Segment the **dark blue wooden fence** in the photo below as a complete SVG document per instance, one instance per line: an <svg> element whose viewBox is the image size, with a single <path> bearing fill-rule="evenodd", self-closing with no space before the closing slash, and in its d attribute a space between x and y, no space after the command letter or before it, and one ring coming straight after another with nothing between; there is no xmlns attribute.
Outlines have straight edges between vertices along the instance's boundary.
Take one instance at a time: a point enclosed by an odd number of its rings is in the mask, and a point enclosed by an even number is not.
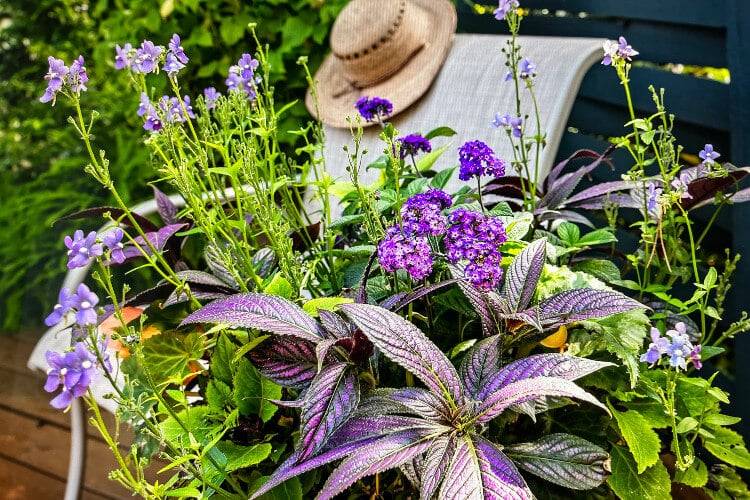
<svg viewBox="0 0 750 500"><path fill-rule="evenodd" d="M634 67L630 75L635 108L644 115L655 111L648 89L649 84L666 89L666 105L676 116L675 133L686 152L698 153L705 143L712 143L722 154L722 159L738 165L750 165L750 0L659 0L648 2L640 0L521 0L522 7L532 10L521 26L525 35L598 37L615 39L622 34L640 53L638 60L657 64L674 63L730 69L731 83L727 84L684 74L676 74L657 67ZM607 145L604 138L621 135L628 116L622 91L611 68L596 66L586 75L567 125L578 133L566 132L558 156L563 157L580 148L604 149ZM717 247L731 247L744 256L739 268L731 301L733 314L750 307L750 204L732 206L721 218L714 241ZM743 417L745 435L750 436L750 391L745 390L745 381L750 382L750 337L738 337L735 351L734 412ZM507 28L490 14L477 14L468 0L457 0L459 12L459 31L478 33L507 33ZM614 158L622 170L628 169L627 153ZM491 0L483 0L481 4L497 4Z"/></svg>

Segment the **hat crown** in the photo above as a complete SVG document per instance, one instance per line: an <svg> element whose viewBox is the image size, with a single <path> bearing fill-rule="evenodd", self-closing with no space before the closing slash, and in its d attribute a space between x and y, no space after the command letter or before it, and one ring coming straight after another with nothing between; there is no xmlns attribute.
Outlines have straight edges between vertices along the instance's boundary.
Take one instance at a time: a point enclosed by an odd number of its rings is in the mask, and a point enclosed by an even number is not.
<svg viewBox="0 0 750 500"><path fill-rule="evenodd" d="M388 40L394 36L403 20L407 0L352 0L341 12L334 23L331 33L331 47L333 51L339 58L346 59L361 57L378 48Z"/></svg>

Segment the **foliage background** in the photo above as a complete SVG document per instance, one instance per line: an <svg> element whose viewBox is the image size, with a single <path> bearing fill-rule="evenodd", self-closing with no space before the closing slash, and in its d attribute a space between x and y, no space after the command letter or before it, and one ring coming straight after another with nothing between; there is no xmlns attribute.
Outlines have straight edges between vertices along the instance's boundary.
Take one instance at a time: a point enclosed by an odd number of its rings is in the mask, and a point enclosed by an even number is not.
<svg viewBox="0 0 750 500"><path fill-rule="evenodd" d="M46 305L53 303L64 267L63 236L72 227L52 223L62 215L86 207L108 204L107 194L81 173L87 159L72 127L66 126L66 111L37 102L43 90L42 76L46 73L48 54L69 61L81 53L85 57L91 85L84 98L84 105L101 111L95 139L96 145L107 147L114 179L127 203L148 197L147 184L154 176L146 150L141 147L141 124L136 115L137 95L126 91L128 79L113 69L114 44L128 42L137 45L144 37L164 45L174 31L180 34L191 61L183 85L196 95L209 84L223 92L226 70L243 52L254 50L247 25L254 22L261 42L269 44L277 98L280 104L303 97L306 85L296 63L299 55L307 55L314 70L327 52L327 36L331 24L347 0L99 0L4 0L0 7L0 207L0 330L14 330L24 326L38 326ZM286 120L297 121L308 116L303 104L299 101Z"/></svg>

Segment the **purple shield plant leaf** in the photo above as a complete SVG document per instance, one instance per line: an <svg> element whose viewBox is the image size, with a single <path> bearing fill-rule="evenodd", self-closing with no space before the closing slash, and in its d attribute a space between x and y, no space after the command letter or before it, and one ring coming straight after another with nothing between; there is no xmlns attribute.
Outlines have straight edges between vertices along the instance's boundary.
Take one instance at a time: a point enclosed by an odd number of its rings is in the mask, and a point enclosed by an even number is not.
<svg viewBox="0 0 750 500"><path fill-rule="evenodd" d="M458 440L457 445L444 479L438 498L442 500L447 500L460 498L464 500L506 499L511 500L531 500L533 496L526 483L511 460L494 444L477 435L462 435Z"/></svg>
<svg viewBox="0 0 750 500"><path fill-rule="evenodd" d="M177 216L179 210L177 206L171 201L169 197L155 186L152 186L155 200L157 205L157 211L161 219L166 225L170 225L179 223Z"/></svg>
<svg viewBox="0 0 750 500"><path fill-rule="evenodd" d="M112 218L120 221L122 225L132 227L132 223L123 209L116 207L108 207L94 207L78 211L59 218L56 222L103 216L105 214L109 213ZM154 232L158 230L158 226L145 217L135 212L129 212L144 232Z"/></svg>
<svg viewBox="0 0 750 500"><path fill-rule="evenodd" d="M324 328L332 337L339 338L346 338L350 337L354 334L354 330L353 326L346 322L336 313L322 309L318 311L319 318Z"/></svg>
<svg viewBox="0 0 750 500"><path fill-rule="evenodd" d="M391 311L396 312L405 307L411 303L436 291L456 283L460 280L454 278L453 279L445 280L435 284L423 286L409 293L399 293L389 297L380 303L380 306Z"/></svg>
<svg viewBox="0 0 750 500"><path fill-rule="evenodd" d="M495 334L494 336L480 340L467 352L463 359L459 369L460 374L468 395L474 399L478 399L482 388L487 387L492 379L496 376L501 365L500 336Z"/></svg>
<svg viewBox="0 0 750 500"><path fill-rule="evenodd" d="M452 411L445 404L443 400L431 392L420 388L411 387L393 390L389 395L390 399L402 405L411 412L428 420L438 421L443 420L449 420Z"/></svg>
<svg viewBox="0 0 750 500"><path fill-rule="evenodd" d="M439 437L434 440L432 445L425 455L421 470L421 493L420 498L430 499L437 492L450 464L455 452L457 440L455 433L451 433Z"/></svg>
<svg viewBox="0 0 750 500"><path fill-rule="evenodd" d="M575 490L583 490L595 488L602 484L610 474L610 461L609 454L603 449L590 442L576 436L560 433L545 436L533 443L522 443L505 448L508 456L523 469L535 475L558 485Z"/></svg>
<svg viewBox="0 0 750 500"><path fill-rule="evenodd" d="M643 304L616 291L583 288L563 291L541 302L538 307L539 315L542 325L549 329L564 324L585 320L602 318L638 309L647 309Z"/></svg>
<svg viewBox="0 0 750 500"><path fill-rule="evenodd" d="M398 315L380 307L366 304L343 304L341 309L383 353L390 359L414 374L431 390L445 399L448 404L453 407L463 405L463 394L462 385L455 368L444 354L415 326Z"/></svg>
<svg viewBox="0 0 750 500"><path fill-rule="evenodd" d="M287 337L272 337L267 339L248 353L250 359L258 370L268 379L284 387L301 389L308 386L310 382L317 374L316 346L312 342L300 339L290 342Z"/></svg>
<svg viewBox="0 0 750 500"><path fill-rule="evenodd" d="M160 228L156 231L145 233L145 239L141 236L134 238L134 244L127 245L123 250L125 261L145 255L152 255L152 247L157 251L161 251L165 249L170 238L189 224L181 223L167 226Z"/></svg>
<svg viewBox="0 0 750 500"><path fill-rule="evenodd" d="M517 255L507 270L503 287L500 295L508 309L507 312L517 312L525 309L531 303L546 260L546 239L542 238L532 242Z"/></svg>
<svg viewBox="0 0 750 500"><path fill-rule="evenodd" d="M281 297L252 293L236 295L215 301L188 316L180 325L199 323L225 323L235 327L252 328L281 335L292 336L316 343L325 336L321 326L301 308L295 304Z"/></svg>
<svg viewBox="0 0 750 500"><path fill-rule="evenodd" d="M545 192L550 190L551 186L555 184L561 175L563 171L571 161L582 158L594 159L600 156L597 152L587 149L582 149L577 151L576 151L570 156L553 167L543 182Z"/></svg>
<svg viewBox="0 0 750 500"><path fill-rule="evenodd" d="M571 173L557 177L556 176L549 180L549 186L546 190L546 194L540 201L538 207L548 209L556 209L562 205L568 196L572 193L583 178L598 167L606 160L606 158L615 147L611 145L602 155L597 157L593 162Z"/></svg>
<svg viewBox="0 0 750 500"><path fill-rule="evenodd" d="M358 374L352 366L346 363L336 363L323 368L311 382L304 403L301 415L300 453L299 460L305 460L320 451L325 445L327 440L341 425L345 423L354 412L359 402L359 389Z"/></svg>
<svg viewBox="0 0 750 500"><path fill-rule="evenodd" d="M490 294L479 290L466 280L461 278L458 282L459 287L473 307L475 311L479 316L484 336L489 337L501 332L501 325L499 316L496 314L495 309L489 300ZM453 277L463 276L463 272L455 266L450 265L449 268Z"/></svg>

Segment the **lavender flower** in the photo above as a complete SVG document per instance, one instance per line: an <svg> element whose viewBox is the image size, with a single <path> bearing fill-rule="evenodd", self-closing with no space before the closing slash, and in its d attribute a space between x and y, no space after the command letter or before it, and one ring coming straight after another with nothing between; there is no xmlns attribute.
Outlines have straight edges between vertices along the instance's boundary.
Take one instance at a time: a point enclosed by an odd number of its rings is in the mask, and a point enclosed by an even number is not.
<svg viewBox="0 0 750 500"><path fill-rule="evenodd" d="M46 103L52 101L53 105L55 101L57 93L61 90L65 82L70 69L65 65L64 61L50 56L48 59L48 71L44 78L47 82L47 87L43 95L40 99L41 102Z"/></svg>
<svg viewBox="0 0 750 500"><path fill-rule="evenodd" d="M221 95L214 87L206 87L203 93L206 106L207 109L210 110L214 109L216 105L216 102Z"/></svg>
<svg viewBox="0 0 750 500"><path fill-rule="evenodd" d="M130 69L134 58L133 49L132 45L126 42L122 48L118 45L115 46L115 62L114 66L116 70Z"/></svg>
<svg viewBox="0 0 750 500"><path fill-rule="evenodd" d="M605 54L601 64L606 65L612 65L615 60L622 59L627 61L631 61L633 57L639 54L639 52L635 50L629 45L624 37L620 36L617 43L610 40L604 41L603 49Z"/></svg>
<svg viewBox="0 0 750 500"><path fill-rule="evenodd" d="M98 303L99 299L97 295L89 289L86 285L82 283L78 287L75 294L71 298L72 306L76 311L76 323L81 326L96 325L97 321L97 315L95 307Z"/></svg>
<svg viewBox="0 0 750 500"><path fill-rule="evenodd" d="M430 246L426 236L408 236L397 226L388 228L386 236L378 245L378 257L381 267L387 272L394 273L400 269L404 269L413 280L422 280L431 274L433 266L433 259Z"/></svg>
<svg viewBox="0 0 750 500"><path fill-rule="evenodd" d="M97 243L96 231L92 231L85 236L83 230L76 230L72 237L66 235L64 242L68 250L67 254L68 258L67 268L72 269L79 268L87 266L91 261L94 258L102 255L103 251L101 244Z"/></svg>
<svg viewBox="0 0 750 500"><path fill-rule="evenodd" d="M669 340L667 338L661 337L659 330L652 327L651 330L651 337L652 341L649 345L648 351L641 356L640 361L648 363L652 366L656 364L667 351L670 344Z"/></svg>
<svg viewBox="0 0 750 500"><path fill-rule="evenodd" d="M137 73L142 73L147 74L158 70L158 62L164 50L163 46L157 46L152 42L148 40L144 40L141 45L136 51L133 59L131 65L132 70Z"/></svg>
<svg viewBox="0 0 750 500"><path fill-rule="evenodd" d="M646 353L641 356L640 361L649 363L652 366L656 365L665 355L669 357L669 365L678 370L687 370L687 361L690 361L696 369L702 368L701 355L701 345L692 345L686 330L686 325L682 322L678 322L673 330L668 330L665 337L660 336L660 332L656 328L652 328L651 335L652 341Z"/></svg>
<svg viewBox="0 0 750 500"><path fill-rule="evenodd" d="M238 63L229 68L228 76L225 82L230 91L240 91L245 93L250 100L254 100L256 96L256 86L260 81L259 77L255 77L255 70L259 67L259 62L248 53L244 53L238 61Z"/></svg>
<svg viewBox="0 0 750 500"><path fill-rule="evenodd" d="M69 69L68 79L68 83L72 92L78 94L82 91L87 91L86 83L88 82L88 76L86 70L83 56L79 55L77 59L74 60Z"/></svg>
<svg viewBox="0 0 750 500"><path fill-rule="evenodd" d="M519 7L519 0L499 0L499 7L494 11L494 15L497 20L504 20L508 13L515 9Z"/></svg>
<svg viewBox="0 0 750 500"><path fill-rule="evenodd" d="M410 134L398 139L400 146L400 156L402 160L409 156L413 157L422 152L428 153L432 151L431 142L420 134Z"/></svg>
<svg viewBox="0 0 750 500"><path fill-rule="evenodd" d="M149 99L147 94L145 92L141 94L139 107L137 112L138 116L144 117L145 119L143 127L146 130L152 132L158 132L164 127L156 109Z"/></svg>
<svg viewBox="0 0 750 500"><path fill-rule="evenodd" d="M393 105L389 100L378 97L371 97L363 96L355 102L355 106L361 116L368 122L377 121L381 121L390 116L393 112Z"/></svg>
<svg viewBox="0 0 750 500"><path fill-rule="evenodd" d="M416 194L408 198L401 211L404 232L408 235L413 235L424 236L428 235L437 236L444 234L447 228L447 217L441 212L452 205L452 201L451 196L439 189L431 189L425 193Z"/></svg>
<svg viewBox="0 0 750 500"><path fill-rule="evenodd" d="M45 322L47 326L51 327L59 323L72 308L74 301L74 295L68 288L62 288L59 292L58 301L54 307L52 312L46 317Z"/></svg>
<svg viewBox="0 0 750 500"><path fill-rule="evenodd" d="M502 127L511 132L513 137L520 138L522 134L522 130L523 120L521 117L514 117L509 114L501 115L497 113L492 123L496 128Z"/></svg>
<svg viewBox="0 0 750 500"><path fill-rule="evenodd" d="M715 162L715 160L721 156L718 152L714 150L713 144L705 144L704 149L699 152L699 157L703 160L702 163L704 165L709 165Z"/></svg>
<svg viewBox="0 0 750 500"><path fill-rule="evenodd" d="M169 52L173 54L178 61L184 65L188 63L189 59L185 53L183 48L181 45L181 37L177 34L173 34L168 44L168 48Z"/></svg>
<svg viewBox="0 0 750 500"><path fill-rule="evenodd" d="M102 242L110 252L109 257L111 262L122 264L126 259L123 249L124 245L122 242L124 235L122 228L113 228L104 234L101 238Z"/></svg>
<svg viewBox="0 0 750 500"><path fill-rule="evenodd" d="M523 58L519 65L519 76L523 79L531 78L536 76L537 65L533 62L527 58Z"/></svg>
<svg viewBox="0 0 750 500"><path fill-rule="evenodd" d="M50 403L54 408L65 409L72 403L73 399L83 396L88 389L97 372L98 361L96 355L89 350L84 342L77 342L71 351L62 354L51 351L46 352L46 357L49 368L44 389L50 393L55 391L62 385L62 390Z"/></svg>
<svg viewBox="0 0 750 500"><path fill-rule="evenodd" d="M689 192L689 185L691 181L691 176L686 172L682 172L680 176L673 179L671 183L672 188L679 194L681 198L688 199L692 199L693 197Z"/></svg>
<svg viewBox="0 0 750 500"><path fill-rule="evenodd" d="M647 186L646 208L648 213L655 217L660 217L660 198L663 192L663 188L657 188L655 183L651 182Z"/></svg>
<svg viewBox="0 0 750 500"><path fill-rule="evenodd" d="M189 119L195 118L194 112L193 112L190 98L186 95L181 102L177 97L164 96L160 99L159 106L167 122L174 123L182 123Z"/></svg>
<svg viewBox="0 0 750 500"><path fill-rule="evenodd" d="M501 177L505 175L505 165L503 161L495 156L494 152L486 143L479 141L469 141L462 145L459 150L459 160L460 164L459 177L462 181L467 181L474 177L478 177L485 175L497 177Z"/></svg>
<svg viewBox="0 0 750 500"><path fill-rule="evenodd" d="M450 214L449 221L451 225L448 230L444 241L446 250L447 259L454 264L463 261L468 261L465 270L466 276L474 286L484 290L490 290L498 286L502 277L502 269L500 265L502 258L499 248L507 238L504 227L500 219L483 215L463 208L459 208Z"/></svg>
<svg viewBox="0 0 750 500"><path fill-rule="evenodd" d="M167 72L170 77L174 76L181 70L186 66L181 62L178 59L172 52L168 52L166 56L165 62L163 68L165 72Z"/></svg>

